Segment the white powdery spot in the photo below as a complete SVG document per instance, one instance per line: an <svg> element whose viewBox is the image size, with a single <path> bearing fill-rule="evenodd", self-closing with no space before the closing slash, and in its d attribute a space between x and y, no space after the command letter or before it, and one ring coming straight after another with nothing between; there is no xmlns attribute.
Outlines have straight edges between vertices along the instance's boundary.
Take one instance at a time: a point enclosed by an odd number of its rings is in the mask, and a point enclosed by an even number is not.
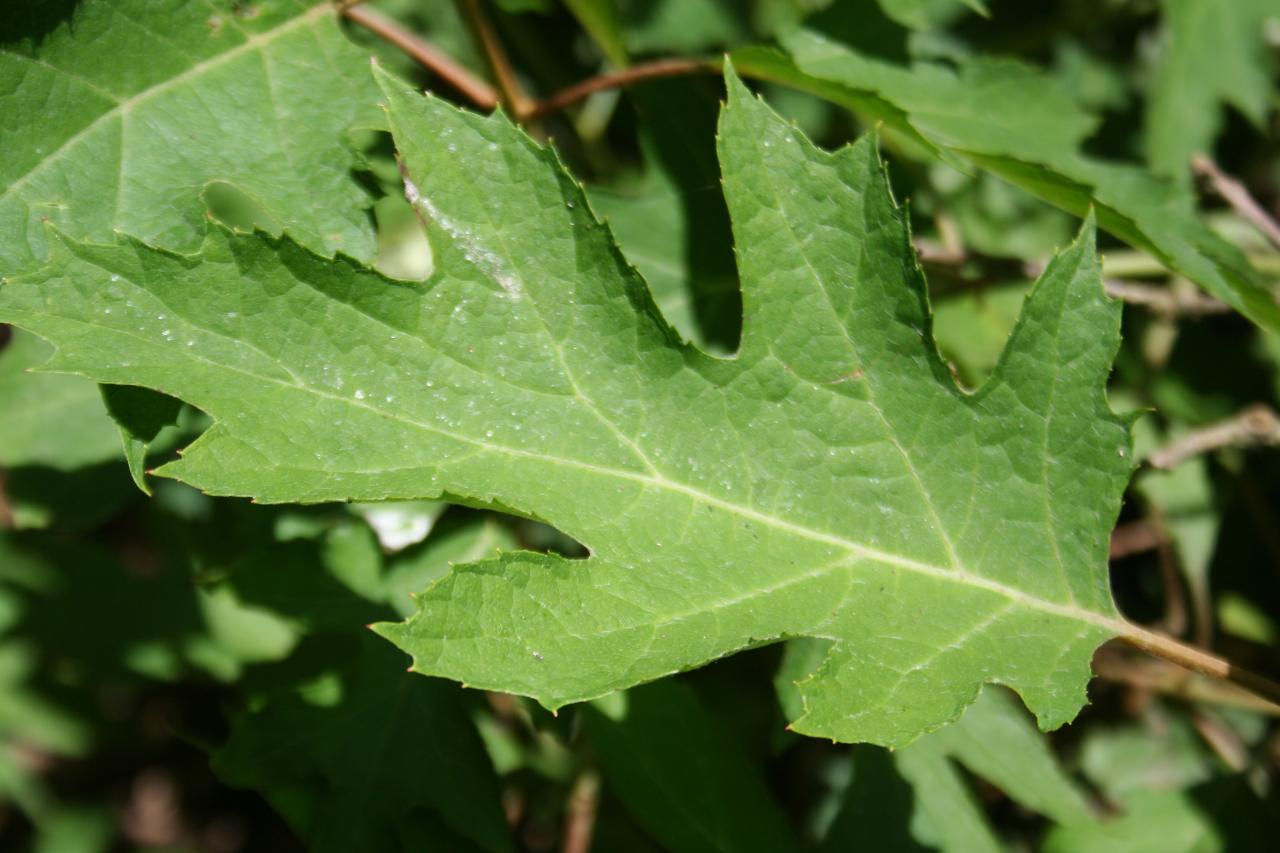
<svg viewBox="0 0 1280 853"><path fill-rule="evenodd" d="M522 294L522 289L518 280L511 276L507 275L497 275L496 279L499 285L513 298L517 298Z"/></svg>
<svg viewBox="0 0 1280 853"><path fill-rule="evenodd" d="M403 181L406 198L411 205L418 206L422 200L420 192L414 183L407 177L403 177Z"/></svg>
<svg viewBox="0 0 1280 853"><path fill-rule="evenodd" d="M519 279L506 270L500 258L482 246L469 229L462 227L445 215L429 200L407 176L402 176L406 198L412 206L419 208L434 222L438 225L463 249L466 259L495 281L510 298L516 299L522 295L523 289Z"/></svg>

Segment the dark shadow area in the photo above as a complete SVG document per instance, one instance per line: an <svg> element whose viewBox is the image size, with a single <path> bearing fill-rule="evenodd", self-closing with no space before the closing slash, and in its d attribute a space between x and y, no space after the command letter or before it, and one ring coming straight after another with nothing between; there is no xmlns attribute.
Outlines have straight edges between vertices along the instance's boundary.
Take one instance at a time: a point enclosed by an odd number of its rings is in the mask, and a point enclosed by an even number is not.
<svg viewBox="0 0 1280 853"><path fill-rule="evenodd" d="M881 60L904 63L908 61L907 44L908 31L886 15L877 0L839 0L805 21L806 28L816 31L857 51Z"/></svg>
<svg viewBox="0 0 1280 853"><path fill-rule="evenodd" d="M869 745L857 745L852 748L853 776L845 795L843 805L827 836L828 843L817 848L825 853L846 849L841 843L855 837L869 850L917 853L933 849L919 843L910 833L911 819L915 809L915 795L910 784L899 774L889 750Z"/></svg>
<svg viewBox="0 0 1280 853"><path fill-rule="evenodd" d="M1214 779L1191 788L1187 793L1212 826L1219 831L1222 849L1236 853L1263 853L1274 850L1277 834L1280 830L1280 809L1274 789L1266 800L1259 799L1244 776L1237 775Z"/></svg>
<svg viewBox="0 0 1280 853"><path fill-rule="evenodd" d="M5 489L17 527L40 527L51 523L63 532L80 532L94 529L142 496L131 480L124 461L111 461L69 470L64 470L46 466L20 466L5 470Z"/></svg>
<svg viewBox="0 0 1280 853"><path fill-rule="evenodd" d="M228 784L253 787L278 809L311 849L352 850L395 850L413 838L432 840L432 849L501 848L507 833L499 806L499 785L470 717L468 696L458 684L405 672L405 655L367 632L363 634L321 634L308 638L282 663L252 668L240 685L246 695L254 697L253 706L233 714L231 737L213 753L215 767Z"/></svg>
<svg viewBox="0 0 1280 853"><path fill-rule="evenodd" d="M715 143L720 100L724 97L722 82L713 78L698 78L650 81L629 91L652 155L676 186L686 226L683 259L688 276L694 315L704 340L717 349L736 351L740 339L742 304L729 215L720 182L720 172Z"/></svg>
<svg viewBox="0 0 1280 853"><path fill-rule="evenodd" d="M0 43L6 43L29 39L37 44L45 38L48 34L73 17L80 0L16 0L7 4L3 14L0 14Z"/></svg>

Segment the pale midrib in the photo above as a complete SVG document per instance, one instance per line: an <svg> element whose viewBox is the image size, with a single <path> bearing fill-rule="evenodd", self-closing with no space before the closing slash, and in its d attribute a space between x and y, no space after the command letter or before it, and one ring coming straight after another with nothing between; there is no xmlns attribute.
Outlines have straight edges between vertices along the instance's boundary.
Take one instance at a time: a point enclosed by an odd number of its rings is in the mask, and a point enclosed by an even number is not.
<svg viewBox="0 0 1280 853"><path fill-rule="evenodd" d="M1049 482L1050 478L1049 465L1050 460L1051 430L1056 409L1057 386L1060 378L1061 350L1061 316L1058 317L1053 336L1053 374L1048 391L1048 403L1044 420L1044 440L1042 446L1042 478L1044 485L1043 491L1046 520L1050 533L1049 538L1055 562L1064 588L1071 603L1076 604L1078 599L1064 563L1059 542L1057 519Z"/></svg>
<svg viewBox="0 0 1280 853"><path fill-rule="evenodd" d="M555 464L683 495L693 500L797 537L843 549L856 558L867 559L952 583L958 583L998 594L1020 604L1058 616L1091 623L1117 633L1127 633L1127 623L1075 606L1060 604L1035 597L1017 589L966 571L927 563L877 549L831 533L804 526L716 496L658 474L647 474L509 446L450 431L356 399L337 395L313 386L297 384L211 361L186 352L211 367L235 372L259 381L297 390L373 413L378 416L498 454ZM136 336L132 333L112 329L121 334Z"/></svg>
<svg viewBox="0 0 1280 853"><path fill-rule="evenodd" d="M237 58L246 53L271 43L280 37L331 12L330 4L322 3L304 13L277 27L248 37L244 42L217 56L196 64L180 74L117 102L115 106L100 115L9 185L0 195L1 202L18 192L34 176L51 164L60 160L63 154L118 115L124 116L137 106L169 90Z"/></svg>
<svg viewBox="0 0 1280 853"><path fill-rule="evenodd" d="M297 381L290 382L217 362L188 351L181 355L218 370L229 371L256 381L298 391L369 412L377 416L493 453L510 457L531 459L614 478L681 495L708 506L712 506L767 527L804 539L843 549L856 558L871 560L917 574L990 592L1032 609L1060 617L1093 624L1119 635L1129 635L1134 630L1126 621L1070 605L1045 600L963 569L935 565L877 549L832 533L808 527L716 496L662 475L636 472L500 444L447 430L374 405L369 402L335 394ZM156 346L155 341L134 331L105 326L87 319L62 315L61 320L140 340L150 346ZM749 600L751 594L768 595L768 587L743 594L741 601ZM65 370L99 382L97 377L83 370ZM158 391L181 398L185 396L169 388L155 387Z"/></svg>

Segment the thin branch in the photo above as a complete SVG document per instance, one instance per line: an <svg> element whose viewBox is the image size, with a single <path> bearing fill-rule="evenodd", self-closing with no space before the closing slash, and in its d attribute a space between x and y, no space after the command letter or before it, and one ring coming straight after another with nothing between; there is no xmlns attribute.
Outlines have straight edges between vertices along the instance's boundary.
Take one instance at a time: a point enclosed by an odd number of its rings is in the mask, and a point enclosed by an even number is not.
<svg viewBox="0 0 1280 853"><path fill-rule="evenodd" d="M567 813L562 846L563 853L587 853L591 848L599 802L600 779L595 771L588 769L579 775L570 792L566 809Z"/></svg>
<svg viewBox="0 0 1280 853"><path fill-rule="evenodd" d="M1180 555L1176 551L1167 520L1162 510L1154 504L1148 507L1150 521L1160 532L1160 540L1157 548L1166 594L1166 626L1171 633L1182 634L1186 630L1189 615L1194 627L1192 641L1196 646L1207 647L1211 644L1214 631L1214 612L1206 579L1186 571Z"/></svg>
<svg viewBox="0 0 1280 853"><path fill-rule="evenodd" d="M11 529L14 527L14 518L12 508L9 502L6 487L6 473L0 469L0 530Z"/></svg>
<svg viewBox="0 0 1280 853"><path fill-rule="evenodd" d="M1147 308L1165 317L1186 316L1201 316L1230 313L1232 309L1225 303L1196 291L1182 292L1166 287L1104 277L1104 289L1109 296L1125 303ZM1039 262L1028 262L1023 266L1028 277L1036 278L1044 271L1046 264Z"/></svg>
<svg viewBox="0 0 1280 853"><path fill-rule="evenodd" d="M645 80L702 73L716 73L720 67L718 62L681 58L667 58L644 63L621 70L596 76L565 88L534 104L526 118L537 118L566 107L584 99L593 93L608 89L626 87Z"/></svg>
<svg viewBox="0 0 1280 853"><path fill-rule="evenodd" d="M1222 171L1214 161L1203 155L1196 155L1192 161L1192 170L1198 176L1206 180L1215 193L1225 201L1243 218L1249 222L1275 245L1280 248L1280 225L1252 196L1243 183Z"/></svg>
<svg viewBox="0 0 1280 853"><path fill-rule="evenodd" d="M529 116L533 103L524 92L508 56L479 0L457 0L464 13L487 59L502 94L502 102L509 109L516 120L522 122Z"/></svg>
<svg viewBox="0 0 1280 853"><path fill-rule="evenodd" d="M1127 523L1114 529L1110 538L1109 559L1116 560L1140 553L1155 551L1160 568L1165 599L1165 615L1162 626L1169 634L1179 635L1185 632L1188 621L1187 606L1177 562L1163 518L1153 507L1149 518Z"/></svg>
<svg viewBox="0 0 1280 853"><path fill-rule="evenodd" d="M1267 556L1270 569L1276 574L1280 574L1280 518L1269 496L1258 483L1248 467L1244 466L1234 472L1234 489L1238 491L1254 532L1261 541Z"/></svg>
<svg viewBox="0 0 1280 853"><path fill-rule="evenodd" d="M1167 317L1182 316L1195 317L1229 313L1232 309L1223 302L1197 292L1180 292L1164 287L1106 277L1104 286L1109 296L1129 304L1146 308ZM1038 262L1019 263L1005 259L973 254L961 247L947 247L922 239L916 239L917 254L922 263L945 270L957 269L969 263L977 264L980 278L964 283L976 286L988 282L1020 276L1034 279L1044 271L1045 264Z"/></svg>
<svg viewBox="0 0 1280 853"><path fill-rule="evenodd" d="M1280 419L1272 409L1265 405L1259 404L1247 408L1235 416L1195 431L1151 454L1146 460L1152 467L1167 470L1175 467L1191 457L1225 447L1280 446Z"/></svg>
<svg viewBox="0 0 1280 853"><path fill-rule="evenodd" d="M1124 279L1141 278L1165 278L1171 274L1169 268L1159 260L1142 251L1118 249L1106 252L1103 258L1104 274ZM1280 275L1280 254L1269 251L1249 251L1245 253L1251 265L1265 275Z"/></svg>
<svg viewBox="0 0 1280 853"><path fill-rule="evenodd" d="M6 490L6 474L5 470L0 470L0 530L14 528L14 518L12 508ZM0 351L4 350L12 340L12 328L6 324L0 324Z"/></svg>
<svg viewBox="0 0 1280 853"><path fill-rule="evenodd" d="M1169 288L1108 278L1104 280L1104 286L1109 296L1129 304L1145 307L1164 316L1204 316L1230 313L1232 309L1225 303L1196 291L1180 292Z"/></svg>
<svg viewBox="0 0 1280 853"><path fill-rule="evenodd" d="M1192 712L1191 717L1192 723L1203 740L1224 763L1229 767L1232 772L1239 773L1245 770L1249 764L1249 752L1242 739L1233 731L1216 718L1200 712Z"/></svg>
<svg viewBox="0 0 1280 853"><path fill-rule="evenodd" d="M1280 683L1241 667L1211 653L1134 624L1126 622L1115 626L1118 639L1164 660L1205 676L1234 683L1267 700L1275 708L1268 713L1280 713Z"/></svg>
<svg viewBox="0 0 1280 853"><path fill-rule="evenodd" d="M1108 559L1115 560L1157 549L1164 538L1163 532L1149 520L1144 519L1127 523L1116 527L1111 534Z"/></svg>
<svg viewBox="0 0 1280 853"><path fill-rule="evenodd" d="M1279 706L1235 685L1213 679L1207 679L1162 660L1144 659L1122 651L1122 646L1112 643L1101 646L1093 659L1093 668L1096 675L1104 680L1189 701L1239 708L1275 715L1280 714Z"/></svg>
<svg viewBox="0 0 1280 853"><path fill-rule="evenodd" d="M916 238L915 243L916 254L922 263L942 267L958 267L974 259L962 246L946 245L923 238Z"/></svg>
<svg viewBox="0 0 1280 853"><path fill-rule="evenodd" d="M1164 630L1175 637L1185 634L1188 624L1188 609L1182 581L1182 576L1169 535L1161 535L1156 551L1164 595L1165 613L1161 623ZM1164 529L1163 517L1152 507L1154 522L1159 528Z"/></svg>
<svg viewBox="0 0 1280 853"><path fill-rule="evenodd" d="M342 7L342 14L349 20L363 27L401 50L411 58L437 75L451 87L481 109L491 110L498 105L498 95L489 84L475 75L437 48L389 18L371 9L356 5Z"/></svg>

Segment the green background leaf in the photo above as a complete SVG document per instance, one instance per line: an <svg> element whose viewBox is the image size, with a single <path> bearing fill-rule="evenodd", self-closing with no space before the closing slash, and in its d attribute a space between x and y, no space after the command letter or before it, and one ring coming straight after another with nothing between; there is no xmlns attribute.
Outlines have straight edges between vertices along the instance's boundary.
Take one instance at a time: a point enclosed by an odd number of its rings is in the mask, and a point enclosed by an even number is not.
<svg viewBox="0 0 1280 853"><path fill-rule="evenodd" d="M83 0L64 20L56 3L24 3L7 15L0 33L0 110L6 117L0 185L0 273L30 268L46 254L45 221L83 240L108 241L116 229L175 251L195 251L205 229L205 194L217 191L249 209L249 219L271 231L287 229L294 239L323 254L340 252L369 260L375 251L365 192L351 175L356 161L343 136L356 123L377 125L365 58L340 35L329 3L271 0L251 4Z"/></svg>
<svg viewBox="0 0 1280 853"><path fill-rule="evenodd" d="M1194 281L1268 330L1280 330L1280 310L1266 283L1238 249L1206 227L1196 216L1192 199L1180 186L1158 179L1142 168L1088 156L1080 146L1097 122L1077 107L1053 81L1021 62L986 57L962 61L955 70L936 62L907 62L899 54L904 36L885 21L876 25L874 11L856 16L846 4L833 9L828 27L821 20L781 38L787 57L756 50L739 51L733 57L748 73L808 91L842 105L903 135L904 142L958 165L966 163L991 172L1065 210L1083 216L1092 205L1100 226Z"/></svg>

